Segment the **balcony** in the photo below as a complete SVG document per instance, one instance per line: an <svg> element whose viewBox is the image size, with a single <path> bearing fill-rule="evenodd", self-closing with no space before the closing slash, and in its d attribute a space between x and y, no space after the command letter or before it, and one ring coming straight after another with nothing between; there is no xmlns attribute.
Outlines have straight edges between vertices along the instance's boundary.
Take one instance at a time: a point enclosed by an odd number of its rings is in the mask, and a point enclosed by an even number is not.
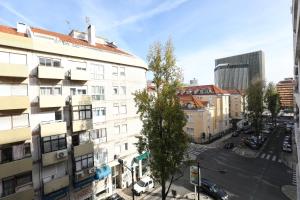
<svg viewBox="0 0 300 200"><path fill-rule="evenodd" d="M74 181L75 182L74 186L75 188L80 187L84 185L93 181L94 181L94 177L96 172L96 168L95 167L91 167L77 172L75 172Z"/></svg>
<svg viewBox="0 0 300 200"><path fill-rule="evenodd" d="M14 175L19 174L26 172L32 171L32 158L31 156L23 159L17 160L14 161L1 164L0 165L0 179Z"/></svg>
<svg viewBox="0 0 300 200"><path fill-rule="evenodd" d="M0 110L16 110L25 109L29 108L29 97L27 96L0 96L0 100L1 104L0 105Z"/></svg>
<svg viewBox="0 0 300 200"><path fill-rule="evenodd" d="M54 135L62 134L67 132L66 123L67 122L61 121L53 121L55 122L41 123L40 126L40 133L41 137L44 137Z"/></svg>
<svg viewBox="0 0 300 200"><path fill-rule="evenodd" d="M88 81L89 79L89 75L88 71L84 70L71 69L70 74L70 79L76 81Z"/></svg>
<svg viewBox="0 0 300 200"><path fill-rule="evenodd" d="M8 130L0 130L0 145L5 144L17 142L28 140L32 139L31 138L31 131L29 127L24 127L26 128L19 128Z"/></svg>
<svg viewBox="0 0 300 200"><path fill-rule="evenodd" d="M69 175L68 175L58 178L52 180L46 183L45 182L43 188L44 192L44 195L46 195L61 189L67 187L68 187L69 183Z"/></svg>
<svg viewBox="0 0 300 200"><path fill-rule="evenodd" d="M29 73L28 71L28 67L27 65L15 64L5 64L1 63L0 66L1 66L0 75L2 77L12 77L23 78L27 78Z"/></svg>
<svg viewBox="0 0 300 200"><path fill-rule="evenodd" d="M92 104L92 100L91 96L87 95L75 95L71 96L71 105L90 105Z"/></svg>
<svg viewBox="0 0 300 200"><path fill-rule="evenodd" d="M16 200L23 199L30 200L34 199L34 190L32 186L32 184L30 185L28 185L24 187L22 187L17 191L14 193L7 196L1 198L0 196L0 200Z"/></svg>
<svg viewBox="0 0 300 200"><path fill-rule="evenodd" d="M72 131L75 132L87 130L89 130L93 128L93 124L92 119L87 119L83 120L80 120L72 121Z"/></svg>
<svg viewBox="0 0 300 200"><path fill-rule="evenodd" d="M39 107L42 108L50 108L61 107L65 106L65 98L62 96L56 95L58 96L54 95L47 95L43 96L39 96Z"/></svg>
<svg viewBox="0 0 300 200"><path fill-rule="evenodd" d="M42 162L43 166L46 166L54 164L68 160L68 153L67 149L63 149L65 150L61 150L47 153L43 154L42 155Z"/></svg>
<svg viewBox="0 0 300 200"><path fill-rule="evenodd" d="M42 66L38 66L38 78L43 79L55 79L60 80L64 79L64 68L60 67L50 67Z"/></svg>
<svg viewBox="0 0 300 200"><path fill-rule="evenodd" d="M74 151L74 157L76 157L84 155L91 153L95 152L94 151L94 146L93 142L88 142L84 144L78 144L80 145L76 146L73 147Z"/></svg>

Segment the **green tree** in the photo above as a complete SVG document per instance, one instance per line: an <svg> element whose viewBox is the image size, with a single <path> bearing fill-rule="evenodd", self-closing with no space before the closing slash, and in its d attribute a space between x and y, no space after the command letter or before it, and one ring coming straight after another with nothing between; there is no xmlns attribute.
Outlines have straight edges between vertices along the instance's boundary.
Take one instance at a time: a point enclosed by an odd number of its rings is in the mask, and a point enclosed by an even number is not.
<svg viewBox="0 0 300 200"><path fill-rule="evenodd" d="M153 177L158 181L162 188L161 193L163 200L165 200L167 196L175 174L180 169L180 164L184 157L188 142L187 135L184 133L183 128L186 123L186 118L180 104L179 99L176 93L181 81L181 71L176 65L176 60L174 56L174 49L171 40L168 40L163 47L159 42L150 47L148 58L149 69L153 74L153 82L155 89L155 94L148 94L146 89L135 93L135 101L143 124L143 128L141 132L142 136L138 137L138 141L137 146L140 154L144 151L150 151L150 166ZM166 181L170 181L168 188L167 186Z"/></svg>
<svg viewBox="0 0 300 200"><path fill-rule="evenodd" d="M267 108L271 113L272 122L274 122L274 118L276 123L276 117L280 110L280 98L275 86L272 82L270 82L267 87L264 97L264 101L266 105Z"/></svg>
<svg viewBox="0 0 300 200"><path fill-rule="evenodd" d="M258 134L261 132L262 126L262 114L264 110L263 101L264 103L264 97L263 93L264 87L264 82L260 81L257 81L257 82L250 84L249 88L246 90L247 108L247 115L250 121L255 129L256 134Z"/></svg>

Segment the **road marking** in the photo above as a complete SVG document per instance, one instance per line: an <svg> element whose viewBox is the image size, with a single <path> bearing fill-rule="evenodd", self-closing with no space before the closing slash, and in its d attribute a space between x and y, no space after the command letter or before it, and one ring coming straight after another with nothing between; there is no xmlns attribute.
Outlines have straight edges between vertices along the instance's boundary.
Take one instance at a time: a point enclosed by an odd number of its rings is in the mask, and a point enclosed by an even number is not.
<svg viewBox="0 0 300 200"><path fill-rule="evenodd" d="M264 153L259 157L263 159L264 158L266 154Z"/></svg>
<svg viewBox="0 0 300 200"><path fill-rule="evenodd" d="M270 157L269 153L266 158L268 161Z"/></svg>
<svg viewBox="0 0 300 200"><path fill-rule="evenodd" d="M272 159L272 161L275 161L276 160L276 156L274 155Z"/></svg>

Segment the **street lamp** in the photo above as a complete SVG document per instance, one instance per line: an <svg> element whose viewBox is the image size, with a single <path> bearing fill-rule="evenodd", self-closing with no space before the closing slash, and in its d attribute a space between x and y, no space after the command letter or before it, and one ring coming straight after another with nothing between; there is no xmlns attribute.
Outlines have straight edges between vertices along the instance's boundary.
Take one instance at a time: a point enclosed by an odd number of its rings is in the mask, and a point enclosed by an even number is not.
<svg viewBox="0 0 300 200"><path fill-rule="evenodd" d="M220 170L212 169L201 166L200 167L200 163L198 160L197 164L198 170L198 179L197 188L197 192L198 200L200 200L200 178L201 180L200 175L200 168L212 171L219 172L220 174L224 174L228 172L225 170Z"/></svg>
<svg viewBox="0 0 300 200"><path fill-rule="evenodd" d="M127 166L125 164L124 166L124 161L122 159L118 159L119 164L121 164L121 165L126 167L130 172L131 170L132 179L132 199L134 200L135 199L134 194L134 188L133 190L134 186L134 169L132 165L131 168L131 169Z"/></svg>

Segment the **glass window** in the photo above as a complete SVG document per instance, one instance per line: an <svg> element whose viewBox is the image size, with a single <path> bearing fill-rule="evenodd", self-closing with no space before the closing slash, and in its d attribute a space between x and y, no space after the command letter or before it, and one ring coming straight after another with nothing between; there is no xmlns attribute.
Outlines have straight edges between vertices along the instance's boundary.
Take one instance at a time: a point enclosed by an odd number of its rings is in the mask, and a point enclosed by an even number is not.
<svg viewBox="0 0 300 200"><path fill-rule="evenodd" d="M104 78L104 66L99 64L91 64L91 78L95 80L103 80Z"/></svg>
<svg viewBox="0 0 300 200"><path fill-rule="evenodd" d="M127 109L126 105L121 105L120 110L121 115L122 114L126 114L127 113Z"/></svg>
<svg viewBox="0 0 300 200"><path fill-rule="evenodd" d="M9 63L9 53L7 52L1 52L0 50L0 63Z"/></svg>
<svg viewBox="0 0 300 200"><path fill-rule="evenodd" d="M125 143L124 146L125 148L123 149L128 150L128 143Z"/></svg>
<svg viewBox="0 0 300 200"><path fill-rule="evenodd" d="M14 178L6 178L8 179L3 179L2 185L3 187L3 196L7 196L11 194L15 193L15 189L16 185L15 180Z"/></svg>
<svg viewBox="0 0 300 200"><path fill-rule="evenodd" d="M94 166L94 155L92 154L88 154L86 155L80 156L75 158L76 166L76 171L79 171L84 169L89 168Z"/></svg>
<svg viewBox="0 0 300 200"><path fill-rule="evenodd" d="M5 148L1 150L1 158L0 163L11 162L13 160L12 153L12 147L7 147L9 148Z"/></svg>
<svg viewBox="0 0 300 200"><path fill-rule="evenodd" d="M120 76L125 76L125 67L121 67L119 68L120 74Z"/></svg>
<svg viewBox="0 0 300 200"><path fill-rule="evenodd" d="M113 89L113 94L116 95L118 94L118 86L114 86Z"/></svg>
<svg viewBox="0 0 300 200"><path fill-rule="evenodd" d="M114 104L113 107L113 114L115 115L119 114L119 105L118 104Z"/></svg>
<svg viewBox="0 0 300 200"><path fill-rule="evenodd" d="M53 66L56 67L60 67L61 65L60 60L53 60Z"/></svg>
<svg viewBox="0 0 300 200"><path fill-rule="evenodd" d="M120 94L122 95L126 95L126 86L120 86Z"/></svg>
<svg viewBox="0 0 300 200"><path fill-rule="evenodd" d="M72 111L73 120L76 120L81 119L79 120L86 119L91 119L92 117L92 108L89 104L89 106L73 106L73 113Z"/></svg>
<svg viewBox="0 0 300 200"><path fill-rule="evenodd" d="M118 67L114 66L112 68L112 75L117 76L118 76Z"/></svg>
<svg viewBox="0 0 300 200"><path fill-rule="evenodd" d="M104 100L104 87L102 86L92 86L92 99L95 100Z"/></svg>
<svg viewBox="0 0 300 200"><path fill-rule="evenodd" d="M62 120L62 111L55 111L55 120Z"/></svg>
<svg viewBox="0 0 300 200"><path fill-rule="evenodd" d="M94 108L93 114L95 117L104 116L106 115L106 108L104 107L100 107L98 108Z"/></svg>
<svg viewBox="0 0 300 200"><path fill-rule="evenodd" d="M13 64L27 64L27 55L23 54L20 54L10 53L10 63Z"/></svg>
<svg viewBox="0 0 300 200"><path fill-rule="evenodd" d="M120 134L120 125L116 125L118 126L114 126L114 130L115 134Z"/></svg>
<svg viewBox="0 0 300 200"><path fill-rule="evenodd" d="M121 133L127 133L127 124L122 124L121 127Z"/></svg>
<svg viewBox="0 0 300 200"><path fill-rule="evenodd" d="M66 141L66 137L65 134L60 134L62 135L57 135L45 137L42 138L42 141L43 153L46 153L55 151L68 148L67 147Z"/></svg>

